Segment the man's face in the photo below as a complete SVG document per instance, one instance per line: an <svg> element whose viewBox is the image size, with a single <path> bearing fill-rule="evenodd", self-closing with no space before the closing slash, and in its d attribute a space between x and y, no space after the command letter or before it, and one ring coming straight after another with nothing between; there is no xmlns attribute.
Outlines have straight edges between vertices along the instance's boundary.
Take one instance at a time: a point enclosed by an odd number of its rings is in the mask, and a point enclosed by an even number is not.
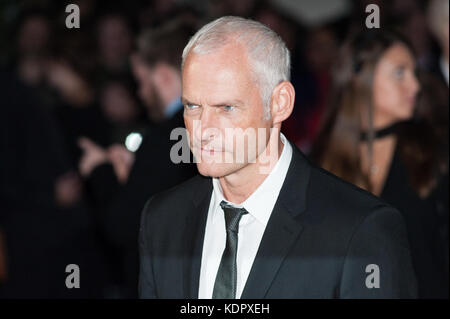
<svg viewBox="0 0 450 319"><path fill-rule="evenodd" d="M222 177L230 175L255 162L256 157L264 151L269 139L269 130L272 124L270 120L263 119L265 114L259 89L252 76L245 48L238 44L232 43L225 46L212 53L200 55L191 52L186 59L182 76L182 99L185 106L184 116L185 124L190 136L191 149L197 160L197 166L200 173L205 176ZM231 136L240 132L253 132L255 138L247 138L242 139ZM264 134L258 135L258 129ZM241 138L243 134L238 134Z"/></svg>

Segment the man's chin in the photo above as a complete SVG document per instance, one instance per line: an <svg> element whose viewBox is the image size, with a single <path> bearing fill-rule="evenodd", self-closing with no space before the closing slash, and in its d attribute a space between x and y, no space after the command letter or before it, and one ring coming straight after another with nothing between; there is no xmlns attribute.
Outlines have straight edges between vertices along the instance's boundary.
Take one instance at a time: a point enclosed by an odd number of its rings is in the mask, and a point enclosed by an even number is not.
<svg viewBox="0 0 450 319"><path fill-rule="evenodd" d="M229 164L206 163L197 163L197 168L199 172L202 176L216 178L224 177L234 172L236 169L233 165Z"/></svg>

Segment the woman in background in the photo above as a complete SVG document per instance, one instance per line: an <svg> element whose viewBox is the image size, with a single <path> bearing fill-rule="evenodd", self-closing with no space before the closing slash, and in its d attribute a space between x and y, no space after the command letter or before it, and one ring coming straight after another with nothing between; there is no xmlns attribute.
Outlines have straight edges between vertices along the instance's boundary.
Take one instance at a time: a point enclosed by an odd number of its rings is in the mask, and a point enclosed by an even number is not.
<svg viewBox="0 0 450 319"><path fill-rule="evenodd" d="M415 73L415 58L409 44L400 36L394 33L375 30L369 30L357 35L343 47L334 71L332 103L324 119L318 138L311 155L318 165L347 181L367 190L380 197L400 211L405 219L411 248L411 254L417 277L420 298L448 298L448 152L442 151L447 143L437 138L433 126L422 114L433 111L430 105L421 104L420 86Z"/></svg>

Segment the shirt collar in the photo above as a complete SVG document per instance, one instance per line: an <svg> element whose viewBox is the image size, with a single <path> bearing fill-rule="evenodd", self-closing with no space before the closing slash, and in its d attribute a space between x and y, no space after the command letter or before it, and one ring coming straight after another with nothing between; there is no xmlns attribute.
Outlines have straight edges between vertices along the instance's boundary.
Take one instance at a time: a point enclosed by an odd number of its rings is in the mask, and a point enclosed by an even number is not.
<svg viewBox="0 0 450 319"><path fill-rule="evenodd" d="M277 198L285 179L292 157L292 147L288 141L282 133L280 133L281 140L284 146L281 154L273 169L263 182L244 202L239 205L229 202L236 207L244 207L249 213L252 216L262 224L266 225L269 219ZM221 201L224 200L228 202L224 197L221 185L218 178L213 178L212 181L213 185L214 207L213 213L217 212Z"/></svg>

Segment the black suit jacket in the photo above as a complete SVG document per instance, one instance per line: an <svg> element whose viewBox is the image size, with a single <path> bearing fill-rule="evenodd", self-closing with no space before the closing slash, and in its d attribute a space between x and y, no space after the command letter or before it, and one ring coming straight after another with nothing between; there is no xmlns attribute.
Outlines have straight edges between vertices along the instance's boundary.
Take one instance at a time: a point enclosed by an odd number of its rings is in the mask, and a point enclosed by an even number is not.
<svg viewBox="0 0 450 319"><path fill-rule="evenodd" d="M399 212L371 194L342 180L322 169L313 166L294 145L293 157L285 180L266 228L241 298L413 298L417 296L416 279L412 268L408 241L403 220ZM198 290L203 242L207 215L212 193L212 183L210 178L197 176L174 188L155 196L148 201L142 214L139 240L140 250L140 266L139 293L141 298L198 298ZM371 289L366 286L366 278L374 272L366 273L366 266L374 263L379 267L380 287Z"/></svg>

